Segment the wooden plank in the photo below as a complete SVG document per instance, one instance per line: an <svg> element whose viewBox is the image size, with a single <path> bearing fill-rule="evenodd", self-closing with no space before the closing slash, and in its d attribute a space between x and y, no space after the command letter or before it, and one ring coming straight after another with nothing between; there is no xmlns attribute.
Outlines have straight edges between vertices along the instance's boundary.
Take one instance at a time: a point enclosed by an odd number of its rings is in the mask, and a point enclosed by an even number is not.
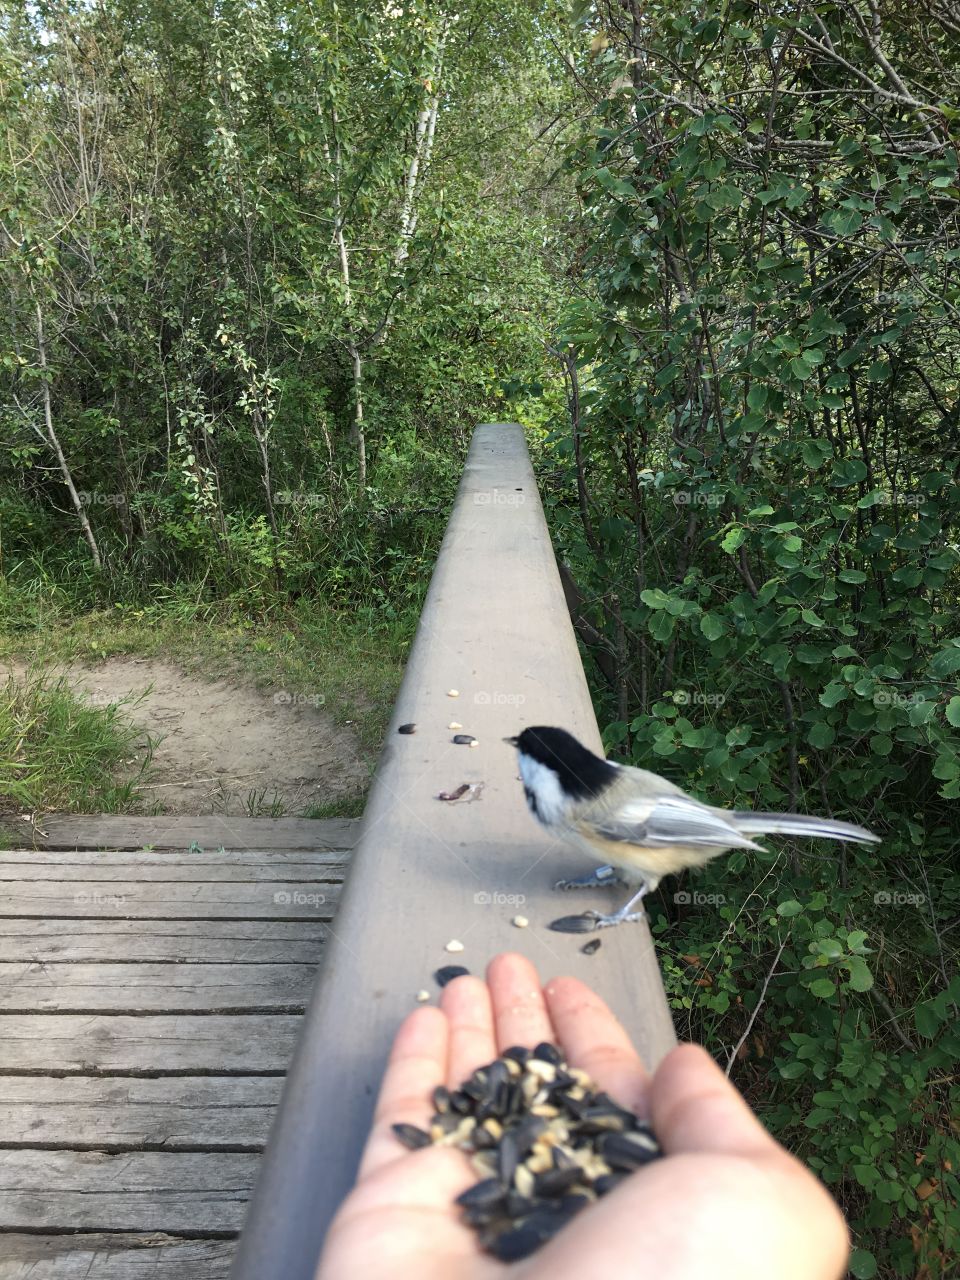
<svg viewBox="0 0 960 1280"><path fill-rule="evenodd" d="M4 818L4 828L18 841L29 847L52 849L128 849L151 845L156 848L187 848L195 842L206 849L214 850L222 846L229 849L324 850L350 849L356 843L359 819L247 818L214 815L206 817L48 814L41 818L38 831L26 823Z"/></svg>
<svg viewBox="0 0 960 1280"><path fill-rule="evenodd" d="M14 1146L108 1149L162 1146L169 1150L209 1147L258 1151L264 1144L282 1086L282 1078L275 1076L231 1077L91 1077L5 1076L0 1089L0 1144Z"/></svg>
<svg viewBox="0 0 960 1280"><path fill-rule="evenodd" d="M341 886L327 881L287 881L279 878L271 882L151 882L97 880L68 882L40 880L5 880L0 895L0 916L19 916L77 918L199 918L331 920L339 902Z"/></svg>
<svg viewBox="0 0 960 1280"><path fill-rule="evenodd" d="M265 1275L311 1280L327 1226L353 1179L391 1040L418 987L430 986L429 974L450 959L444 944L460 938L466 949L454 959L480 975L493 955L510 949L530 956L544 979L563 972L584 979L609 1002L651 1068L676 1041L650 934L645 922L608 930L596 955L582 954L583 936L551 933L546 925L556 917L619 901L609 891L554 894L555 880L590 869L579 854L550 838L530 817L518 779L516 755L502 740L530 724L563 725L596 751L601 740L520 426L500 423L476 429L370 795L338 918L280 1107L239 1249L232 1280L261 1280ZM478 803L442 804L436 792L481 780L485 785ZM479 740L475 751L453 744L448 725L454 718ZM510 922L521 907L531 926L519 931ZM418 724L415 735L397 735L404 721Z"/></svg>
<svg viewBox="0 0 960 1280"><path fill-rule="evenodd" d="M86 1012L171 1013L204 1011L229 1012L249 1009L276 1012L302 1012L316 976L315 966L287 964L268 965L119 963L107 962L98 964L31 962L23 963L0 963L0 1012Z"/></svg>
<svg viewBox="0 0 960 1280"><path fill-rule="evenodd" d="M80 920L0 918L0 961L57 961L98 962L130 958L143 962L228 963L239 965L270 963L317 964L322 954L326 926L317 921L171 920L135 920L101 919Z"/></svg>
<svg viewBox="0 0 960 1280"><path fill-rule="evenodd" d="M296 853L273 851L231 851L197 854L179 851L134 851L76 852L16 850L0 852L0 882L23 879L68 881L133 879L153 882L176 881L267 881L282 878L288 880L340 880L350 859L350 851L331 851L316 853Z"/></svg>
<svg viewBox="0 0 960 1280"><path fill-rule="evenodd" d="M102 1234L85 1233L53 1236L14 1234L0 1236L0 1280L227 1280L235 1245L233 1240L185 1240L163 1234Z"/></svg>
<svg viewBox="0 0 960 1280"><path fill-rule="evenodd" d="M208 1015L150 1016L52 1014L0 1015L0 1071L91 1074L98 1072L123 1072L139 1074L166 1072L283 1073L287 1067L301 1019L295 1015Z"/></svg>
<svg viewBox="0 0 960 1280"><path fill-rule="evenodd" d="M0 1230L92 1231L119 1230L217 1233L238 1231L260 1157L244 1153L181 1153L0 1150Z"/></svg>

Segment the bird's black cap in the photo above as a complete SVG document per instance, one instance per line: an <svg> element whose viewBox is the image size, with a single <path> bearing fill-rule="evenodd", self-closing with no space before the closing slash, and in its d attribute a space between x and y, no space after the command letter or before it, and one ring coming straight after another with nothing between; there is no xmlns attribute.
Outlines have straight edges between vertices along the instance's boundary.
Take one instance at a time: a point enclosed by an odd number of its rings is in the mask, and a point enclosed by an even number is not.
<svg viewBox="0 0 960 1280"><path fill-rule="evenodd" d="M514 739L509 740L523 754L541 763L555 772L565 793L575 799L585 799L598 794L614 780L618 767L591 752L566 730L555 727L534 726L526 728Z"/></svg>

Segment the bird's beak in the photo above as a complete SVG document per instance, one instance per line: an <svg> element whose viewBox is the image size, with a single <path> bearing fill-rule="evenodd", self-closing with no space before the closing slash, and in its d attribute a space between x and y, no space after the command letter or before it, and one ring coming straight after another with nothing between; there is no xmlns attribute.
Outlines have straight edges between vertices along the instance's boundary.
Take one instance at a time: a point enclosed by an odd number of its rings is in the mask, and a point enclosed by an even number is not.
<svg viewBox="0 0 960 1280"><path fill-rule="evenodd" d="M503 739L503 742L515 748L518 747L518 738L515 736L511 737L507 737Z"/></svg>

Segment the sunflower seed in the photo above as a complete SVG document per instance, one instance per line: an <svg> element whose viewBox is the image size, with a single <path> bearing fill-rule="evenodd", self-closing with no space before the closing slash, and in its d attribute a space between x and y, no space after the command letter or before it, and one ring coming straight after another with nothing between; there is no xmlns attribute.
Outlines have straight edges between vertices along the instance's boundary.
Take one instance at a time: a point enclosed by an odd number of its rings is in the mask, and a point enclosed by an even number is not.
<svg viewBox="0 0 960 1280"><path fill-rule="evenodd" d="M596 953L601 947L601 938L595 938L583 945L580 949L582 954L590 956Z"/></svg>
<svg viewBox="0 0 960 1280"><path fill-rule="evenodd" d="M410 735L416 733L416 727L415 723L406 723L400 726L399 725L397 732L403 735Z"/></svg>
<svg viewBox="0 0 960 1280"><path fill-rule="evenodd" d="M478 745L477 739L470 734L454 734L454 736L452 740L454 744L459 745L473 746Z"/></svg>
<svg viewBox="0 0 960 1280"><path fill-rule="evenodd" d="M587 933L594 932L597 927L596 917L587 913L561 917L549 923L548 928L553 931L564 933Z"/></svg>
<svg viewBox="0 0 960 1280"><path fill-rule="evenodd" d="M466 1207L483 1208L489 1209L502 1205L505 1199L505 1194L503 1188L498 1179L490 1177L473 1185L456 1198L456 1203Z"/></svg>
<svg viewBox="0 0 960 1280"><path fill-rule="evenodd" d="M470 971L466 967L455 965L449 965L439 968L433 975L436 982L442 988L459 976L469 975Z"/></svg>
<svg viewBox="0 0 960 1280"><path fill-rule="evenodd" d="M416 1150L431 1145L431 1135L415 1125L404 1123L397 1123L392 1126L395 1135L404 1146L411 1150Z"/></svg>
<svg viewBox="0 0 960 1280"><path fill-rule="evenodd" d="M658 1157L660 1153L656 1143L645 1134L620 1132L603 1135L598 1142L599 1150L603 1157L613 1169L624 1170L636 1169Z"/></svg>
<svg viewBox="0 0 960 1280"><path fill-rule="evenodd" d="M459 939L451 939L445 946L445 950L450 953L456 953L464 951L464 945Z"/></svg>

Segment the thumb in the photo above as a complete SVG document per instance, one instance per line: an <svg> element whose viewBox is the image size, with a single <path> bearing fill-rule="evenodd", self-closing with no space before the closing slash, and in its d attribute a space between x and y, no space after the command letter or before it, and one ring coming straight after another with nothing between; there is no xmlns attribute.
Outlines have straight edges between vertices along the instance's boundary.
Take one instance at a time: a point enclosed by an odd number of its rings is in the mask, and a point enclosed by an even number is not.
<svg viewBox="0 0 960 1280"><path fill-rule="evenodd" d="M756 1118L740 1094L705 1050L693 1044L684 1044L674 1049L662 1061L651 1082L649 1098L653 1128L667 1155L691 1152L749 1156L767 1155L782 1150Z"/></svg>

